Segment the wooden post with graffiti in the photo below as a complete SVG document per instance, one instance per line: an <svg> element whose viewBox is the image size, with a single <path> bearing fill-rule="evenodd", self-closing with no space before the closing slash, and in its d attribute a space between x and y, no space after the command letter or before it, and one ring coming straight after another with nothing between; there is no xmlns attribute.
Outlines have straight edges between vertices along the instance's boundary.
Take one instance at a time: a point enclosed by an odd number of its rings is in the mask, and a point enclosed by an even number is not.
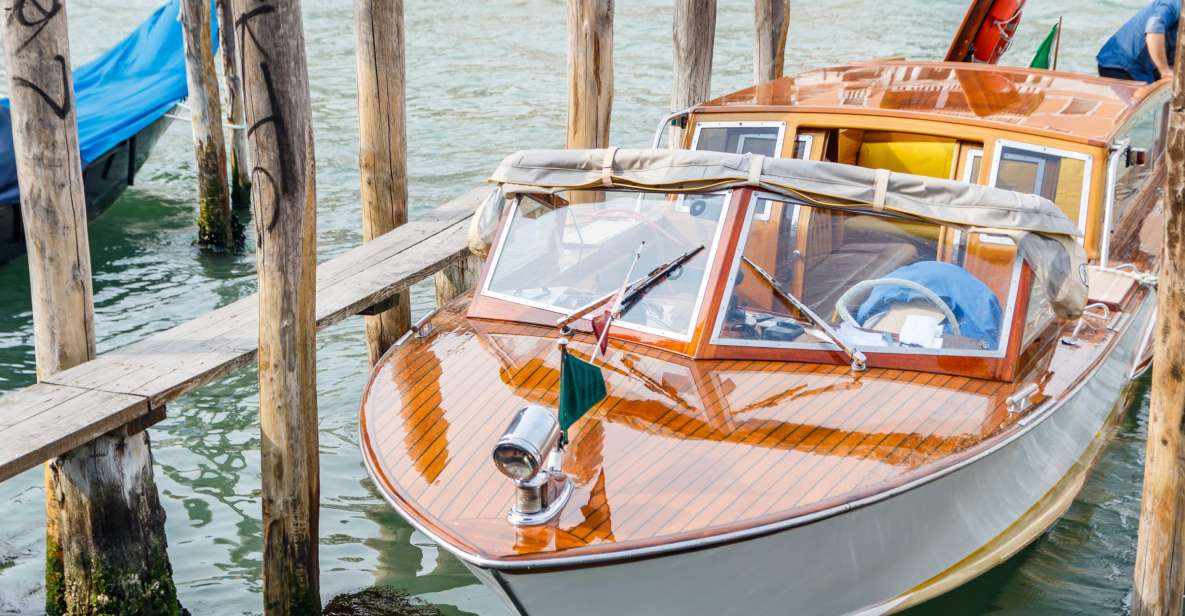
<svg viewBox="0 0 1185 616"><path fill-rule="evenodd" d="M91 272L85 203L64 1L4 0L4 30L14 143L30 275L38 380L95 358L95 340ZM155 486L147 432L125 426L50 461L46 467L47 554L46 559L46 612L50 614L134 613L177 614L179 610L166 547L163 512Z"/></svg>
<svg viewBox="0 0 1185 616"><path fill-rule="evenodd" d="M568 94L567 148L600 148L608 146L613 94L613 26L614 0L568 0L567 36L568 42L567 62Z"/></svg>
<svg viewBox="0 0 1185 616"><path fill-rule="evenodd" d="M233 13L230 0L216 0L219 39L226 87L226 97L225 117L229 125L230 145L228 151L230 158L230 173L229 178L231 202L234 208L245 208L250 206L250 188L248 148L243 100L243 88L233 24Z"/></svg>
<svg viewBox="0 0 1185 616"><path fill-rule="evenodd" d="M316 249L316 197L313 134L301 1L234 0L235 30L241 60L252 171L251 186L257 237L257 267L259 279L259 339L258 360L260 389L264 613L270 615L320 614L318 555L319 479L315 333Z"/></svg>
<svg viewBox="0 0 1185 616"><path fill-rule="evenodd" d="M189 103L198 180L198 245L215 249L233 249L235 245L234 226L227 183L226 156L217 76L213 56L210 3L205 0L182 0L181 7Z"/></svg>
<svg viewBox="0 0 1185 616"><path fill-rule="evenodd" d="M784 73L784 54L789 27L790 11L790 0L755 0L754 63L754 83L762 83L782 77Z"/></svg>
<svg viewBox="0 0 1185 616"><path fill-rule="evenodd" d="M360 137L359 162L361 185L363 240L370 241L407 222L408 181L407 174L404 33L403 0L355 0L355 24L357 43L358 100ZM410 296L407 290L393 296L389 309L365 317L369 363L373 366L385 351L410 327Z"/></svg>
<svg viewBox="0 0 1185 616"><path fill-rule="evenodd" d="M1185 376L1185 332L1180 317L1185 307L1185 63L1178 62L1174 68L1174 84L1167 122L1164 241L1159 279L1146 454L1131 611L1132 616L1181 616L1183 607L1181 598L1185 592Z"/></svg>
<svg viewBox="0 0 1185 616"><path fill-rule="evenodd" d="M716 20L716 0L675 0L673 24L673 84L671 102L671 111L679 111L707 100L710 93L713 51ZM683 140L682 128L672 127L670 139L671 147L680 147Z"/></svg>

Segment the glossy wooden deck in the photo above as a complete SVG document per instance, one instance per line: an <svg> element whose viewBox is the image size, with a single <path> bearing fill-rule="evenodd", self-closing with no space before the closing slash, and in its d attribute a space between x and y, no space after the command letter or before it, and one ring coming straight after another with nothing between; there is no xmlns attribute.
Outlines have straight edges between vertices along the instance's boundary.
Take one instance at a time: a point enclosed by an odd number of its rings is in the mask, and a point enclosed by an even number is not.
<svg viewBox="0 0 1185 616"><path fill-rule="evenodd" d="M869 62L820 69L763 83L707 102L696 108L698 113L787 110L798 112L834 111L846 114L871 114L938 119L945 122L974 124L1101 144L1107 142L1130 114L1151 94L1167 86L1167 82L1152 85L1080 74L983 64L904 61L896 62Z"/></svg>
<svg viewBox="0 0 1185 616"><path fill-rule="evenodd" d="M565 465L577 490L556 524L518 530L505 520L513 488L490 461L491 449L515 410L530 401L556 408L559 357L553 329L463 318L465 302L452 305L433 319L434 331L389 354L375 372L362 406L363 449L383 490L409 514L440 537L471 554L494 559L534 558L615 550L715 534L808 513L880 492L950 465L1005 433L1020 417L1007 412L1003 400L1018 387L1041 376L1037 371L1014 383L875 368L857 378L841 365L753 361L691 360L663 351L615 341L605 373L610 396L575 426ZM1103 328L1087 333L1081 347L1059 346L1045 394L1057 397L1077 383L1114 337ZM587 357L591 339L578 337L571 347Z"/></svg>

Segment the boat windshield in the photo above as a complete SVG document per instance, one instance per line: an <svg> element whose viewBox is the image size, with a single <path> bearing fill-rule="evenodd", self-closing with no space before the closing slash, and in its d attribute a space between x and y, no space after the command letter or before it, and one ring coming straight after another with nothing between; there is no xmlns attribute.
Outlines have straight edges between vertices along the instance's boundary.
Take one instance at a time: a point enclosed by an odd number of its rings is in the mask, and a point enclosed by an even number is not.
<svg viewBox="0 0 1185 616"><path fill-rule="evenodd" d="M554 196L522 196L514 203L483 294L567 314L621 287L627 275L636 280L661 265L697 247L704 247L671 275L655 285L618 322L627 326L688 340L702 301L708 265L712 260L730 193L683 195L618 191L567 191ZM640 256L631 274L629 269L640 249Z"/></svg>
<svg viewBox="0 0 1185 616"><path fill-rule="evenodd" d="M1009 236L962 231L933 224L857 211L810 207L803 204L755 195L742 230L742 242L734 259L713 335L714 344L798 348L836 348L826 333L772 288L775 284L832 326L843 340L861 350L876 352L1002 356L1017 292L1020 268L1016 245Z"/></svg>

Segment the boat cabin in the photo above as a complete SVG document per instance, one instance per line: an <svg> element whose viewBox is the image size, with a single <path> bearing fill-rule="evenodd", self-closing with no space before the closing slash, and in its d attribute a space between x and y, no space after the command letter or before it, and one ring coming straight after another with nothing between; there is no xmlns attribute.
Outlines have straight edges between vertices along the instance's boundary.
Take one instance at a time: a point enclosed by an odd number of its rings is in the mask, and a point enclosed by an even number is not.
<svg viewBox="0 0 1185 616"><path fill-rule="evenodd" d="M576 190L515 198L489 265L489 273L469 312L470 316L545 324L616 289L643 240L638 269L642 273L695 246L704 248L621 320L612 337L699 358L849 362L819 327L803 327L803 311L786 303L755 266L868 355L873 365L1010 380L1033 365L1056 339L1055 315L1019 254L1016 238L990 230L917 219L907 215L838 208L744 187L702 194ZM657 141L669 125L683 126L682 145L687 149L828 162L997 187L1041 196L1055 204L1075 227L1087 258L1095 265L1147 268L1150 253L1131 240L1158 194L1168 88L1086 76L958 63L886 62L823 69L763 84L700 105L664 120ZM1108 287L1106 275L1090 269L1094 289ZM926 291L938 286L948 291L939 299ZM898 280L916 283L907 290Z"/></svg>
<svg viewBox="0 0 1185 616"><path fill-rule="evenodd" d="M471 305L470 316L547 325L620 288L636 253L640 256L632 277L638 277L691 250L699 251L616 321L611 337L671 350L697 359L772 359L850 363L827 336L798 309L781 298L777 287L798 298L867 354L871 365L1011 377L1024 343L1033 344L1053 322L1053 311L1032 290L1031 277L1011 236L985 231L968 231L899 216L821 207L748 188L705 194L642 193L631 191L567 191L548 196L522 195L512 202L481 293Z"/></svg>
<svg viewBox="0 0 1185 616"><path fill-rule="evenodd" d="M669 119L685 127L681 146L686 148L827 161L981 184L1037 194L1054 202L1080 228L1087 257L1100 264L1123 263L1135 255L1115 255L1113 236L1139 228L1139 221L1128 214L1146 211L1143 201L1154 201L1161 181L1159 158L1164 149L1165 123L1170 89L1165 82L1149 84L1061 72L974 64L907 61L862 63L817 70L751 87L675 114Z"/></svg>

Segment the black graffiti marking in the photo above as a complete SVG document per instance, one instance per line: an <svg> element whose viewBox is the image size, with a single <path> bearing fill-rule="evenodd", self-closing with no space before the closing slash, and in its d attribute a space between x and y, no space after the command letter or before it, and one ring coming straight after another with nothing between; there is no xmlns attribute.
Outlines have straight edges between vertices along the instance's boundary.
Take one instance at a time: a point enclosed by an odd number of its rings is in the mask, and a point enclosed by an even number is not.
<svg viewBox="0 0 1185 616"><path fill-rule="evenodd" d="M272 124L274 132L280 165L280 175L279 188L281 194L288 195L293 184L293 170L294 164L286 122L282 113L278 111L279 107L278 100L268 63L260 63L260 69L266 90L269 107L271 114L255 122L248 128L247 135L249 139L255 131L267 124Z"/></svg>
<svg viewBox="0 0 1185 616"><path fill-rule="evenodd" d="M246 41L248 36L265 59L270 60L270 56L260 43L250 26L250 20L263 15L274 13L276 9L273 5L264 4L241 15L235 22L235 26L239 33L240 40L239 45L240 55L244 54L246 49Z"/></svg>
<svg viewBox="0 0 1185 616"><path fill-rule="evenodd" d="M251 178L252 176L253 188L259 185L256 176L257 173L267 180L273 193L279 192L274 176L265 168L257 165L252 169ZM260 226L262 222L262 205L258 205L255 217L256 223L256 231L259 244L261 245L263 235ZM273 208L272 217L267 223L266 227L269 231L273 230L278 222L279 216L279 208Z"/></svg>
<svg viewBox="0 0 1185 616"><path fill-rule="evenodd" d="M12 8L15 20L22 26L36 28L32 35L16 49L17 54L38 37L54 16L61 12L62 4L60 0L52 0L52 3L48 9L36 0L17 0ZM30 4L40 12L40 17L32 19L26 16L26 6Z"/></svg>
<svg viewBox="0 0 1185 616"><path fill-rule="evenodd" d="M59 104L44 90L32 82L18 76L12 77L15 83L33 90L50 106L55 116L64 120L71 110L70 92L66 64L63 55L55 55L54 60L58 62L61 75L62 102Z"/></svg>

